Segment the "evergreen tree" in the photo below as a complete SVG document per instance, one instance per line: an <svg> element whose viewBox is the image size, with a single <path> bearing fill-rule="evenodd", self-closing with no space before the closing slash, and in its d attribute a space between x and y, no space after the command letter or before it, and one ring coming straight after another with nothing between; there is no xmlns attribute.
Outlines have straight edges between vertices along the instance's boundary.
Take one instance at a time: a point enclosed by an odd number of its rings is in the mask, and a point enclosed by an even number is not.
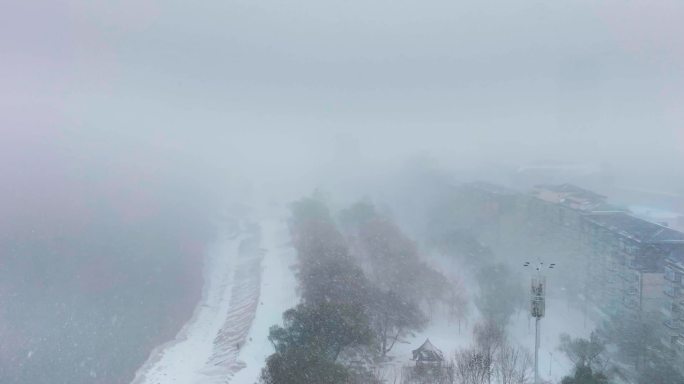
<svg viewBox="0 0 684 384"><path fill-rule="evenodd" d="M567 376L562 379L561 384L609 384L608 378L604 374L599 372L595 373L590 366L586 365L577 365L574 372L573 376Z"/></svg>

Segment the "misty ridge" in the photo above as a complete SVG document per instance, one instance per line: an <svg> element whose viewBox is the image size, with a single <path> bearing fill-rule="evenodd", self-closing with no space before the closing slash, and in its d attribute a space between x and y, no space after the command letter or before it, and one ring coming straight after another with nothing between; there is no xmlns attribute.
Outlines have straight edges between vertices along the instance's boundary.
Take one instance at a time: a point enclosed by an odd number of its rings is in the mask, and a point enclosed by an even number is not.
<svg viewBox="0 0 684 384"><path fill-rule="evenodd" d="M181 383L366 384L684 383L684 286L684 135L682 105L684 98L684 4L675 1L525 2L373 1L207 1L200 4L153 0L108 2L11 2L0 14L0 112L0 383L139 384ZM545 291L537 343L530 283L543 277Z"/></svg>

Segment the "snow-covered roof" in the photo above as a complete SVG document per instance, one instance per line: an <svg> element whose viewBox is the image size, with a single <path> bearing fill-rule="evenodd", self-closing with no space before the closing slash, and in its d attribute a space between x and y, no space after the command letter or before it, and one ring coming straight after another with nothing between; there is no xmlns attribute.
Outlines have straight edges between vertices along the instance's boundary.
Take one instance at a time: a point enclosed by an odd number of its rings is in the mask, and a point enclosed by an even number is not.
<svg viewBox="0 0 684 384"><path fill-rule="evenodd" d="M440 362L444 360L443 353L438 349L427 339L418 349L412 351L413 355L413 360L419 361L436 362Z"/></svg>
<svg viewBox="0 0 684 384"><path fill-rule="evenodd" d="M642 243L653 243L657 244L670 243L684 243L684 234L680 232L664 226L641 219L626 213L611 213L609 214L595 214L587 216L590 221L609 230Z"/></svg>
<svg viewBox="0 0 684 384"><path fill-rule="evenodd" d="M564 193L576 196L576 197L581 198L592 200L602 200L606 198L605 196L569 183L557 185L542 184L535 187L539 189L544 189L555 192L560 193Z"/></svg>

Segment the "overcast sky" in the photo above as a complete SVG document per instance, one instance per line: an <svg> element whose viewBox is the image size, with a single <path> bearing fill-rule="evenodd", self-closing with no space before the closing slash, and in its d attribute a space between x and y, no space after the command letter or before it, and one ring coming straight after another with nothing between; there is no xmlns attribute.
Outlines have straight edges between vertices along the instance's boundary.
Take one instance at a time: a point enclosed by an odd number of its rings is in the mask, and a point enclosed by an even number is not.
<svg viewBox="0 0 684 384"><path fill-rule="evenodd" d="M289 164L291 170L328 155L335 136L355 137L366 158L385 158L418 152L518 163L550 159L618 164L644 163L643 173L666 168L669 175L679 175L684 159L684 2L673 0L474 1L376 0L372 1L270 0L209 0L193 2L169 0L11 0L0 5L0 121L7 152L34 149L15 138L35 131L48 147L58 137L131 138L158 146L190 151L217 162L239 162L246 167L277 169Z"/></svg>

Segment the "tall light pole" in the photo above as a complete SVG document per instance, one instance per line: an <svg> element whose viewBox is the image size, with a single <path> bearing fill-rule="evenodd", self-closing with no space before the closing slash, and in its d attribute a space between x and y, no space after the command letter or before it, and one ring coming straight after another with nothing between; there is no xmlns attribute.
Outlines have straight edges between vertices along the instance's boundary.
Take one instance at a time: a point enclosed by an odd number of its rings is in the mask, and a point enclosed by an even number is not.
<svg viewBox="0 0 684 384"><path fill-rule="evenodd" d="M545 316L545 311L546 278L542 274L544 267L544 263L540 261L536 268L536 273L531 280L531 300L530 305L531 316L535 318L535 339L534 384L539 384L539 357L540 335L540 320ZM552 270L555 266L554 262L547 267ZM530 267L530 262L525 262L524 267Z"/></svg>

